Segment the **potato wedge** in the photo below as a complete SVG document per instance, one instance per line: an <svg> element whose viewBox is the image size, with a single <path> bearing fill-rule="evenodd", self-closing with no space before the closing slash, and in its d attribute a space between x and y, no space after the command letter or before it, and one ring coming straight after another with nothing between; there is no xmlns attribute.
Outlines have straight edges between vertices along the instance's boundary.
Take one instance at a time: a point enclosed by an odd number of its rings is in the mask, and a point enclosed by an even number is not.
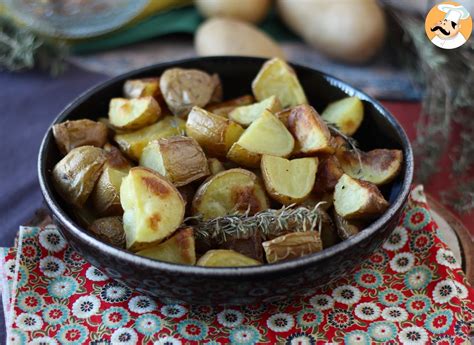
<svg viewBox="0 0 474 345"><path fill-rule="evenodd" d="M364 117L364 109L362 101L356 97L348 97L329 104L322 112L321 117L328 123L334 124L341 132L349 136L353 135L357 130L362 122Z"/></svg>
<svg viewBox="0 0 474 345"><path fill-rule="evenodd" d="M269 111L265 110L260 117L251 124L245 131L236 143L229 151L227 158L241 165L248 167L258 167L262 155L265 154L282 157L288 157L293 150L295 142L292 135L280 121Z"/></svg>
<svg viewBox="0 0 474 345"><path fill-rule="evenodd" d="M392 181L398 174L401 170L403 161L403 154L401 150L377 149L368 152L343 150L337 151L337 156L343 172L352 177L373 183L378 186L386 184Z"/></svg>
<svg viewBox="0 0 474 345"><path fill-rule="evenodd" d="M106 154L107 160L106 165L114 169L120 170L128 173L128 172L131 167L131 163L122 153L118 148L114 146L109 143L108 143L104 145L104 150Z"/></svg>
<svg viewBox="0 0 474 345"><path fill-rule="evenodd" d="M127 130L136 130L152 124L159 120L161 116L161 109L156 100L152 97L148 96L149 97L142 97L134 99L116 98L111 99L109 106L109 113L108 113L111 125L117 128Z"/></svg>
<svg viewBox="0 0 474 345"><path fill-rule="evenodd" d="M177 187L183 186L192 182L200 179L210 174L206 157L203 151L197 142L192 138L181 136L173 136L175 137L164 138L150 142L144 150L140 158L140 165L151 169L166 177Z"/></svg>
<svg viewBox="0 0 474 345"><path fill-rule="evenodd" d="M217 157L225 157L232 144L240 137L244 130L240 125L219 115L216 115L198 107L193 107L188 117L186 124L186 134L190 137L194 138L209 155Z"/></svg>
<svg viewBox="0 0 474 345"><path fill-rule="evenodd" d="M274 96L270 96L260 102L249 105L243 106L238 107L231 111L228 116L230 120L232 120L246 127L250 125L254 121L260 117L264 110L268 110L272 113L274 113L281 110L281 106L278 98Z"/></svg>
<svg viewBox="0 0 474 345"><path fill-rule="evenodd" d="M231 111L240 106L250 105L255 102L255 98L251 95L245 95L240 97L228 100L223 102L209 104L204 108L208 111L221 116L228 117L228 115Z"/></svg>
<svg viewBox="0 0 474 345"><path fill-rule="evenodd" d="M365 181L354 179L345 173L341 177L335 187L334 200L334 206L337 213L345 219L371 219L380 215L388 208L389 204L374 184Z"/></svg>
<svg viewBox="0 0 474 345"><path fill-rule="evenodd" d="M120 202L120 188L123 178L127 176L128 173L124 171L112 168L112 167L106 165L91 194L90 199L93 209L99 216L120 216L124 213Z"/></svg>
<svg viewBox="0 0 474 345"><path fill-rule="evenodd" d="M82 146L90 146L103 147L107 141L108 131L107 126L102 123L86 119L78 120L68 121L54 125L52 129L57 146L60 152L65 155L73 149Z"/></svg>
<svg viewBox="0 0 474 345"><path fill-rule="evenodd" d="M175 234L167 240L157 245L136 252L136 254L142 256L162 261L179 264L190 265L194 265L196 262L196 257L194 235L192 227L188 227L177 230Z"/></svg>
<svg viewBox="0 0 474 345"><path fill-rule="evenodd" d="M209 170L211 175L216 175L216 174L225 170L226 170L222 162L219 160L215 158L209 158L208 160L208 164Z"/></svg>
<svg viewBox="0 0 474 345"><path fill-rule="evenodd" d="M307 231L305 232L296 232L283 235L269 241L263 242L262 244L266 257L268 263L273 263L297 258L320 251L323 249L321 240L318 231Z"/></svg>
<svg viewBox="0 0 474 345"><path fill-rule="evenodd" d="M89 197L95 186L95 185L101 174L106 160L106 156L103 149L92 146L82 146L72 150L60 161L56 164L52 172L52 177L53 183L59 195L67 202L78 207L82 207Z"/></svg>
<svg viewBox="0 0 474 345"><path fill-rule="evenodd" d="M203 107L208 104L212 97L216 87L216 81L208 74L200 70L192 69L171 68L165 71L160 78L160 88L167 105L173 114L182 117L186 116L194 106Z"/></svg>
<svg viewBox="0 0 474 345"><path fill-rule="evenodd" d="M117 134L114 139L124 153L133 160L138 161L144 148L153 140L157 140L159 139L183 134L185 130L185 122L181 119L171 116L167 116L158 122L152 125L130 133Z"/></svg>
<svg viewBox="0 0 474 345"><path fill-rule="evenodd" d="M205 253L197 262L197 266L216 267L237 267L250 266L261 265L262 263L252 258L251 258L232 250L220 249L215 250L210 250Z"/></svg>
<svg viewBox="0 0 474 345"><path fill-rule="evenodd" d="M124 210L123 220L126 237L126 248L132 251L137 251L158 243L176 230L181 224L183 220L185 211L185 203L180 193L167 179L155 172L149 169L141 167L134 167L123 180L120 190L120 198L122 206Z"/></svg>
<svg viewBox="0 0 474 345"><path fill-rule="evenodd" d="M100 218L94 221L89 228L90 231L105 242L112 245L116 246L120 248L125 248L125 234L121 217L116 216L114 217L110 217Z"/></svg>
<svg viewBox="0 0 474 345"><path fill-rule="evenodd" d="M341 168L338 159L333 155L329 155L329 156L321 158L319 162L318 169L316 176L316 181L314 187L314 191L319 194L332 193L336 184L344 172Z"/></svg>
<svg viewBox="0 0 474 345"><path fill-rule="evenodd" d="M253 94L258 101L261 101L273 95L275 95L279 100L283 108L295 106L308 103L304 90L300 84L296 74L292 68L284 61L278 58L274 58L264 63L264 64L255 78L252 83Z"/></svg>
<svg viewBox="0 0 474 345"><path fill-rule="evenodd" d="M312 190L315 182L316 174L318 167L318 159L314 157L289 160L284 158L267 155L262 155L261 168L266 189L270 196L275 200L285 205L296 203L300 203L308 197Z"/></svg>
<svg viewBox="0 0 474 345"><path fill-rule="evenodd" d="M210 219L236 212L243 213L248 212L252 215L269 207L268 200L263 187L255 174L247 170L236 168L221 172L211 177L199 187L194 197L193 204L193 215L201 214L204 219Z"/></svg>
<svg viewBox="0 0 474 345"><path fill-rule="evenodd" d="M124 84L123 89L123 93L125 97L130 99L135 98L146 97L150 96L154 98L157 102L162 96L159 84L159 78L143 78L139 79L127 80Z"/></svg>
<svg viewBox="0 0 474 345"><path fill-rule="evenodd" d="M358 233L363 230L366 224L364 221L356 220L347 220L342 217L336 212L334 210L333 215L334 223L335 223L338 235L342 240L345 240L352 236L356 235Z"/></svg>

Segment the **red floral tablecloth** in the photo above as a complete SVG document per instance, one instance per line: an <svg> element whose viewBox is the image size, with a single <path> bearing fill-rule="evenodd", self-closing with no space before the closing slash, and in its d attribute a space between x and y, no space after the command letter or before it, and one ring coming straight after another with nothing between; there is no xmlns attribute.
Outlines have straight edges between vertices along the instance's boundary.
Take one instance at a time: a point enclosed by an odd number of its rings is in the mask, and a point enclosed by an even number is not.
<svg viewBox="0 0 474 345"><path fill-rule="evenodd" d="M21 228L17 246L3 250L2 261L3 300L10 344L154 344L158 345L197 344L319 344L328 342L354 344L389 343L418 344L457 344L466 343L473 319L474 289L468 287L462 271L453 254L445 245L437 232L437 225L432 219L421 187L416 187L412 192L401 222L387 242L351 275L303 299L291 299L273 304L226 307L190 306L155 300L133 291L109 278L86 262L70 248L54 226Z"/></svg>

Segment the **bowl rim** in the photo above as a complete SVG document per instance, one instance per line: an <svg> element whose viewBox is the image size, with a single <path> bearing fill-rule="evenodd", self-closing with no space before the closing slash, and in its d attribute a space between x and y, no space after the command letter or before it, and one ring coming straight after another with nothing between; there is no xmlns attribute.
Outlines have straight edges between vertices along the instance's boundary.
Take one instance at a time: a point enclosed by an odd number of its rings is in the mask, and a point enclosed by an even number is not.
<svg viewBox="0 0 474 345"><path fill-rule="evenodd" d="M64 121L71 111L96 92L107 88L116 83L153 70L177 67L182 64L197 62L204 60L214 61L223 60L231 60L234 64L245 63L263 63L269 59L262 58L235 56L216 56L214 57L196 57L155 64L130 71L108 79L93 86L81 94L66 106L55 118L47 130L42 140L39 152L37 165L40 188L47 205L59 222L83 242L92 247L114 257L119 257L123 260L154 270L167 271L171 273L217 278L224 277L255 277L269 274L273 275L316 264L320 261L336 256L350 247L360 245L366 239L381 229L403 206L409 194L413 177L414 162L411 144L403 128L392 114L376 100L362 91L333 76L310 67L289 62L291 66L301 71L310 71L318 74L331 85L339 89L350 96L356 96L372 104L379 113L387 120L397 133L402 143L402 149L404 153L404 174L399 194L383 215L358 234L333 246L318 252L288 261L257 266L237 267L207 267L169 263L140 256L123 249L110 245L89 234L71 218L61 206L61 202L54 197L52 187L48 181L46 164L48 155L45 148L53 138L52 133L52 125Z"/></svg>

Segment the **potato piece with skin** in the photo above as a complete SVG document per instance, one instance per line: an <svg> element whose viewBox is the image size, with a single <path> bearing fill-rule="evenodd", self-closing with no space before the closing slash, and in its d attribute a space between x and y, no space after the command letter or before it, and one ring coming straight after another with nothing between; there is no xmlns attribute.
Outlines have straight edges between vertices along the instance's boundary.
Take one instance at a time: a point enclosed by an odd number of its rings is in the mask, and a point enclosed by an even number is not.
<svg viewBox="0 0 474 345"><path fill-rule="evenodd" d="M109 143L108 143L104 145L104 150L106 154L107 160L106 165L109 167L128 173L131 167L131 163L130 162L122 153L118 148L114 146Z"/></svg>
<svg viewBox="0 0 474 345"><path fill-rule="evenodd" d="M190 69L172 68L167 70L161 75L160 82L160 87L166 103L173 114L182 117L186 116L194 106L203 107L209 103L216 87L216 81L208 74L202 71L195 69Z"/></svg>
<svg viewBox="0 0 474 345"><path fill-rule="evenodd" d="M261 162L261 169L266 189L270 196L275 200L285 205L300 203L308 197L312 190L315 182L316 174L318 167L318 158L305 158L289 160L284 158L267 155L263 155Z"/></svg>
<svg viewBox="0 0 474 345"><path fill-rule="evenodd" d="M151 141L182 134L185 129L185 122L181 119L171 116L167 116L158 122L152 125L130 133L117 134L114 138L116 142L124 153L133 160L138 161L144 149Z"/></svg>
<svg viewBox="0 0 474 345"><path fill-rule="evenodd" d="M173 136L175 137L165 138L150 142L144 150L140 158L140 165L151 169L166 177L177 187L183 186L192 182L200 179L210 174L206 157L202 149L197 142L193 138L181 136Z"/></svg>
<svg viewBox="0 0 474 345"><path fill-rule="evenodd" d="M314 191L318 193L329 193L333 191L335 186L344 172L341 168L339 162L335 156L331 155L320 159L318 167L318 171L316 176L316 180L314 186Z"/></svg>
<svg viewBox="0 0 474 345"><path fill-rule="evenodd" d="M340 241L336 227L332 219L329 215L328 212L320 208L319 207L316 211L320 217L320 236L322 243L324 249L332 246L336 244Z"/></svg>
<svg viewBox="0 0 474 345"><path fill-rule="evenodd" d="M111 125L124 130L136 130L152 124L158 121L161 116L161 109L157 101L153 97L147 96L149 97L142 97L134 99L116 98L111 99L109 106L109 117Z"/></svg>
<svg viewBox="0 0 474 345"><path fill-rule="evenodd" d="M226 237L226 241L222 244L218 245L218 248L223 249L230 249L235 251L246 256L254 259L260 262L263 262L264 256L262 245L262 238L259 234L255 233L247 238Z"/></svg>
<svg viewBox="0 0 474 345"><path fill-rule="evenodd" d="M211 156L220 157L225 157L232 144L238 140L244 130L240 125L219 115L216 115L198 107L194 107L189 114L186 124L186 134L190 137L194 138L205 151L205 152Z"/></svg>
<svg viewBox="0 0 474 345"><path fill-rule="evenodd" d="M125 248L125 234L121 217L116 216L114 217L110 217L100 218L94 221L89 228L89 230L102 240L107 243L120 248Z"/></svg>
<svg viewBox="0 0 474 345"><path fill-rule="evenodd" d="M105 166L104 170L97 182L94 189L91 194L90 201L94 211L97 214L101 216L119 216L123 214L123 210L120 201L120 188L123 178L127 176L127 172L115 169L109 166Z"/></svg>
<svg viewBox="0 0 474 345"><path fill-rule="evenodd" d="M341 239L345 240L355 235L364 229L366 222L358 220L347 220L342 217L336 212L334 210L333 215L334 223L335 223L338 235Z"/></svg>
<svg viewBox="0 0 474 345"><path fill-rule="evenodd" d="M61 153L65 155L73 149L82 146L90 146L103 147L107 141L108 131L107 127L103 123L97 122L87 119L82 119L80 120L66 121L62 123L56 124L52 128L53 134L58 148Z"/></svg>
<svg viewBox="0 0 474 345"><path fill-rule="evenodd" d="M294 70L284 61L278 58L274 58L265 62L265 63L252 83L253 94L258 101L261 101L273 95L275 95L279 100L283 108L296 106L302 104L307 104L307 98Z"/></svg>
<svg viewBox="0 0 474 345"><path fill-rule="evenodd" d="M279 111L275 113L275 116L284 124L286 128L289 128L289 117L291 113L292 108L286 108L284 109Z"/></svg>
<svg viewBox="0 0 474 345"><path fill-rule="evenodd" d="M266 99L265 99L260 102L253 104L245 106L241 106L236 108L228 115L229 119L234 121L244 126L248 126L254 121L260 117L264 110L268 110L272 113L274 113L281 110L281 106L276 96L272 96Z"/></svg>
<svg viewBox="0 0 474 345"><path fill-rule="evenodd" d="M216 175L216 174L225 170L226 170L222 162L219 160L215 158L209 158L208 160L208 164L209 170L211 175Z"/></svg>
<svg viewBox="0 0 474 345"><path fill-rule="evenodd" d="M323 120L336 126L343 134L350 136L356 132L363 120L364 116L364 109L362 101L356 97L348 97L329 104L323 111L321 115Z"/></svg>
<svg viewBox="0 0 474 345"><path fill-rule="evenodd" d="M62 198L69 203L78 207L82 207L89 197L93 189L103 170L104 165L106 161L106 156L103 149L91 146L82 146L72 150L60 161L56 164L52 172L52 177L53 183L57 191Z"/></svg>
<svg viewBox="0 0 474 345"><path fill-rule="evenodd" d="M216 267L237 267L250 266L261 265L262 263L252 258L251 258L232 250L222 249L215 250L210 250L203 255L197 262L197 266Z"/></svg>
<svg viewBox="0 0 474 345"><path fill-rule="evenodd" d="M144 78L140 79L127 80L124 84L123 89L123 93L125 97L130 99L133 98L137 98L150 96L154 98L158 101L162 96L159 84L159 78Z"/></svg>
<svg viewBox="0 0 474 345"><path fill-rule="evenodd" d="M196 0L196 6L201 14L206 17L228 17L252 23L258 23L266 16L271 6L271 0L229 0L225 1L219 0Z"/></svg>
<svg viewBox="0 0 474 345"><path fill-rule="evenodd" d="M124 210L123 220L126 237L126 248L132 251L137 251L158 243L174 232L181 224L183 220L185 211L185 203L179 191L165 178L159 174L149 169L141 167L134 167L123 180L120 190L120 198L122 206Z"/></svg>
<svg viewBox="0 0 474 345"><path fill-rule="evenodd" d="M214 85L214 89L212 94L209 103L215 103L222 102L223 96L223 87L220 78L218 74L213 74L211 77L212 80Z"/></svg>
<svg viewBox="0 0 474 345"><path fill-rule="evenodd" d="M293 108L288 120L288 124L291 132L297 140L299 152L303 154L330 153L334 151L331 141L331 135L327 126L318 114L314 108L308 105L301 105Z"/></svg>
<svg viewBox="0 0 474 345"><path fill-rule="evenodd" d="M369 182L364 181L351 178L349 175L345 174L341 176L341 177L335 187L334 200L334 206L337 213L345 219L372 219L382 214L389 206L389 204L375 185Z"/></svg>
<svg viewBox="0 0 474 345"><path fill-rule="evenodd" d="M320 251L323 249L321 240L318 231L306 231L304 232L296 232L283 235L271 240L262 243L266 255L267 263L273 263L297 258Z"/></svg>
<svg viewBox="0 0 474 345"><path fill-rule="evenodd" d="M246 95L239 97L222 102L216 103L212 103L206 106L205 109L210 112L214 114L222 116L227 117L230 112L236 108L240 106L250 105L255 102L255 98L251 95Z"/></svg>
<svg viewBox="0 0 474 345"><path fill-rule="evenodd" d="M237 168L221 172L211 177L199 187L194 197L193 204L193 215L201 215L205 219L209 219L237 212L243 214L248 211L250 216L269 207L268 200L263 187L255 174L247 170Z"/></svg>
<svg viewBox="0 0 474 345"><path fill-rule="evenodd" d="M192 227L187 227L182 229L178 229L174 235L167 240L155 246L138 251L136 254L142 256L161 261L186 265L194 265L196 262L196 258L194 234Z"/></svg>
<svg viewBox="0 0 474 345"><path fill-rule="evenodd" d="M315 207L316 205L320 204L319 207L320 210L326 211L333 206L333 193L316 193L312 192L300 205L311 209ZM319 162L318 164L318 172L319 170Z"/></svg>

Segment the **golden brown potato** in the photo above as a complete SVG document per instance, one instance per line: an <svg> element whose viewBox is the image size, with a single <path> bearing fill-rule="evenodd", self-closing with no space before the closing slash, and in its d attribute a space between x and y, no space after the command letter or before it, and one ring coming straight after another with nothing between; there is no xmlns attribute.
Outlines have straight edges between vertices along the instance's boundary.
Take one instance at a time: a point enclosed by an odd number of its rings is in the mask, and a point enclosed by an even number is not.
<svg viewBox="0 0 474 345"><path fill-rule="evenodd" d="M401 170L403 161L403 154L401 150L377 149L368 152L343 150L337 151L337 156L343 171L348 175L352 177L373 183L378 186L386 184L392 181L398 174Z"/></svg>
<svg viewBox="0 0 474 345"><path fill-rule="evenodd" d="M286 108L284 109L279 111L275 113L275 116L284 124L286 128L289 128L288 120L292 110L292 108Z"/></svg>
<svg viewBox="0 0 474 345"><path fill-rule="evenodd" d="M209 158L208 160L208 164L209 170L211 175L215 175L220 172L226 170L222 162L219 160L215 158Z"/></svg>
<svg viewBox="0 0 474 345"><path fill-rule="evenodd" d="M150 142L144 150L140 158L140 165L151 169L166 177L177 187L183 186L192 182L200 179L210 174L206 157L203 151L197 142L192 138L181 136L173 136L175 137L164 138Z"/></svg>
<svg viewBox="0 0 474 345"><path fill-rule="evenodd" d="M349 136L353 135L356 132L363 120L364 112L363 104L359 98L355 97L348 97L329 104L324 110L321 115L323 120L334 125L343 133Z"/></svg>
<svg viewBox="0 0 474 345"><path fill-rule="evenodd" d="M91 145L89 146L103 147L107 141L108 131L107 127L102 123L86 119L79 120L67 121L59 124L55 124L52 129L57 146L60 152L65 155L73 149L77 147Z"/></svg>
<svg viewBox="0 0 474 345"><path fill-rule="evenodd" d="M106 154L107 160L106 165L114 169L115 169L126 172L131 168L131 164L130 162L122 153L118 148L108 143L104 145L104 150Z"/></svg>
<svg viewBox="0 0 474 345"><path fill-rule="evenodd" d="M127 172L115 169L106 165L91 194L90 199L92 207L97 214L103 216L119 216L123 214L123 210L120 201L120 188L123 178L127 176Z"/></svg>
<svg viewBox="0 0 474 345"><path fill-rule="evenodd" d="M254 259L239 253L232 250L220 249L215 250L210 250L203 255L197 262L197 266L218 267L237 267L250 266L261 265L262 263Z"/></svg>
<svg viewBox="0 0 474 345"><path fill-rule="evenodd" d="M332 192L339 179L343 174L344 172L341 168L338 160L334 155L329 155L329 156L321 158L319 162L315 185L314 186L314 191L320 194Z"/></svg>
<svg viewBox="0 0 474 345"><path fill-rule="evenodd" d="M183 134L185 130L185 122L181 119L171 116L167 116L153 125L152 125L133 132L121 134L117 134L114 139L124 153L133 160L138 161L141 155L143 150L151 141L173 136Z"/></svg>
<svg viewBox="0 0 474 345"><path fill-rule="evenodd" d="M134 167L123 180L120 190L120 198L122 206L124 210L123 220L126 237L126 248L132 251L137 251L158 243L171 234L180 226L183 221L185 210L185 203L179 191L165 178L159 174L149 169L141 167Z"/></svg>
<svg viewBox="0 0 474 345"><path fill-rule="evenodd" d="M165 71L160 78L160 87L166 103L173 114L182 117L186 116L194 106L203 107L208 104L212 97L216 87L216 83L210 75L200 70L192 69L171 68Z"/></svg>
<svg viewBox="0 0 474 345"><path fill-rule="evenodd" d="M318 231L307 231L305 232L297 232L286 234L271 240L262 243L266 255L267 263L273 263L297 258L320 251L323 249L321 240Z"/></svg>
<svg viewBox="0 0 474 345"><path fill-rule="evenodd" d="M144 78L140 79L127 80L124 84L123 89L123 93L126 98L137 98L150 96L154 98L158 101L162 96L159 84L159 78Z"/></svg>
<svg viewBox="0 0 474 345"><path fill-rule="evenodd" d="M125 234L121 217L116 216L114 217L110 217L100 218L94 221L88 229L93 233L99 238L109 244L116 246L120 248L125 248Z"/></svg>
<svg viewBox="0 0 474 345"><path fill-rule="evenodd" d="M56 164L52 172L52 177L53 183L57 191L62 198L69 203L79 207L83 206L89 197L94 187L102 172L106 160L106 156L103 149L92 146L82 146L72 150L60 161Z"/></svg>
<svg viewBox="0 0 474 345"><path fill-rule="evenodd" d="M217 115L228 117L228 115L231 111L240 106L250 105L255 102L255 98L251 95L245 95L240 97L217 103L212 103L206 106L205 109L210 112Z"/></svg>
<svg viewBox="0 0 474 345"><path fill-rule="evenodd" d="M125 130L136 130L152 124L159 120L161 116L161 109L157 101L153 97L147 96L149 97L142 97L134 99L116 98L111 99L109 107L109 117L111 125L117 128Z"/></svg>
<svg viewBox="0 0 474 345"><path fill-rule="evenodd" d="M347 220L342 217L336 212L334 210L333 216L337 231L338 234L341 239L345 240L350 237L355 235L364 229L365 225L365 221L355 220Z"/></svg>
<svg viewBox="0 0 474 345"><path fill-rule="evenodd" d="M201 185L194 196L193 205L193 215L201 214L205 220L237 212L242 213L248 212L252 215L269 207L268 200L263 187L255 174L247 170L238 168L224 171L212 176Z"/></svg>
<svg viewBox="0 0 474 345"><path fill-rule="evenodd" d="M216 115L198 107L193 107L188 117L186 124L186 134L190 137L194 138L205 151L209 155L217 157L225 157L232 144L237 140L244 131L242 127L238 124L221 116Z"/></svg>
<svg viewBox="0 0 474 345"><path fill-rule="evenodd" d="M333 148L331 144L331 135L327 126L318 114L314 108L308 105L301 105L293 108L289 117L288 122L290 130L298 142L298 149L301 154L332 153L333 152Z"/></svg>
<svg viewBox="0 0 474 345"><path fill-rule="evenodd" d="M193 230L190 226L182 229L177 230L175 234L167 240L157 245L136 252L136 254L142 256L157 260L179 264L190 265L194 265L196 262L195 243Z"/></svg>
<svg viewBox="0 0 474 345"><path fill-rule="evenodd" d="M266 189L270 196L275 200L283 204L287 205L296 203L300 203L308 197L312 190L315 182L316 174L318 167L318 159L314 157L289 160L284 158L267 155L263 155L261 162L261 169Z"/></svg>
<svg viewBox="0 0 474 345"><path fill-rule="evenodd" d="M345 219L371 219L380 215L388 208L389 204L374 184L365 181L354 179L345 173L341 177L335 187L334 200L334 206L337 213Z"/></svg>
<svg viewBox="0 0 474 345"><path fill-rule="evenodd" d="M295 106L308 103L303 89L300 84L296 74L292 68L284 61L278 58L274 58L265 62L265 63L252 83L253 94L258 101L261 101L271 96L275 95L279 100L283 108Z"/></svg>
<svg viewBox="0 0 474 345"><path fill-rule="evenodd" d="M244 126L248 126L254 121L260 117L264 110L268 110L272 113L274 113L281 110L281 106L278 98L274 96L270 96L260 102L249 105L243 106L238 107L231 111L228 116L230 120L232 120Z"/></svg>

